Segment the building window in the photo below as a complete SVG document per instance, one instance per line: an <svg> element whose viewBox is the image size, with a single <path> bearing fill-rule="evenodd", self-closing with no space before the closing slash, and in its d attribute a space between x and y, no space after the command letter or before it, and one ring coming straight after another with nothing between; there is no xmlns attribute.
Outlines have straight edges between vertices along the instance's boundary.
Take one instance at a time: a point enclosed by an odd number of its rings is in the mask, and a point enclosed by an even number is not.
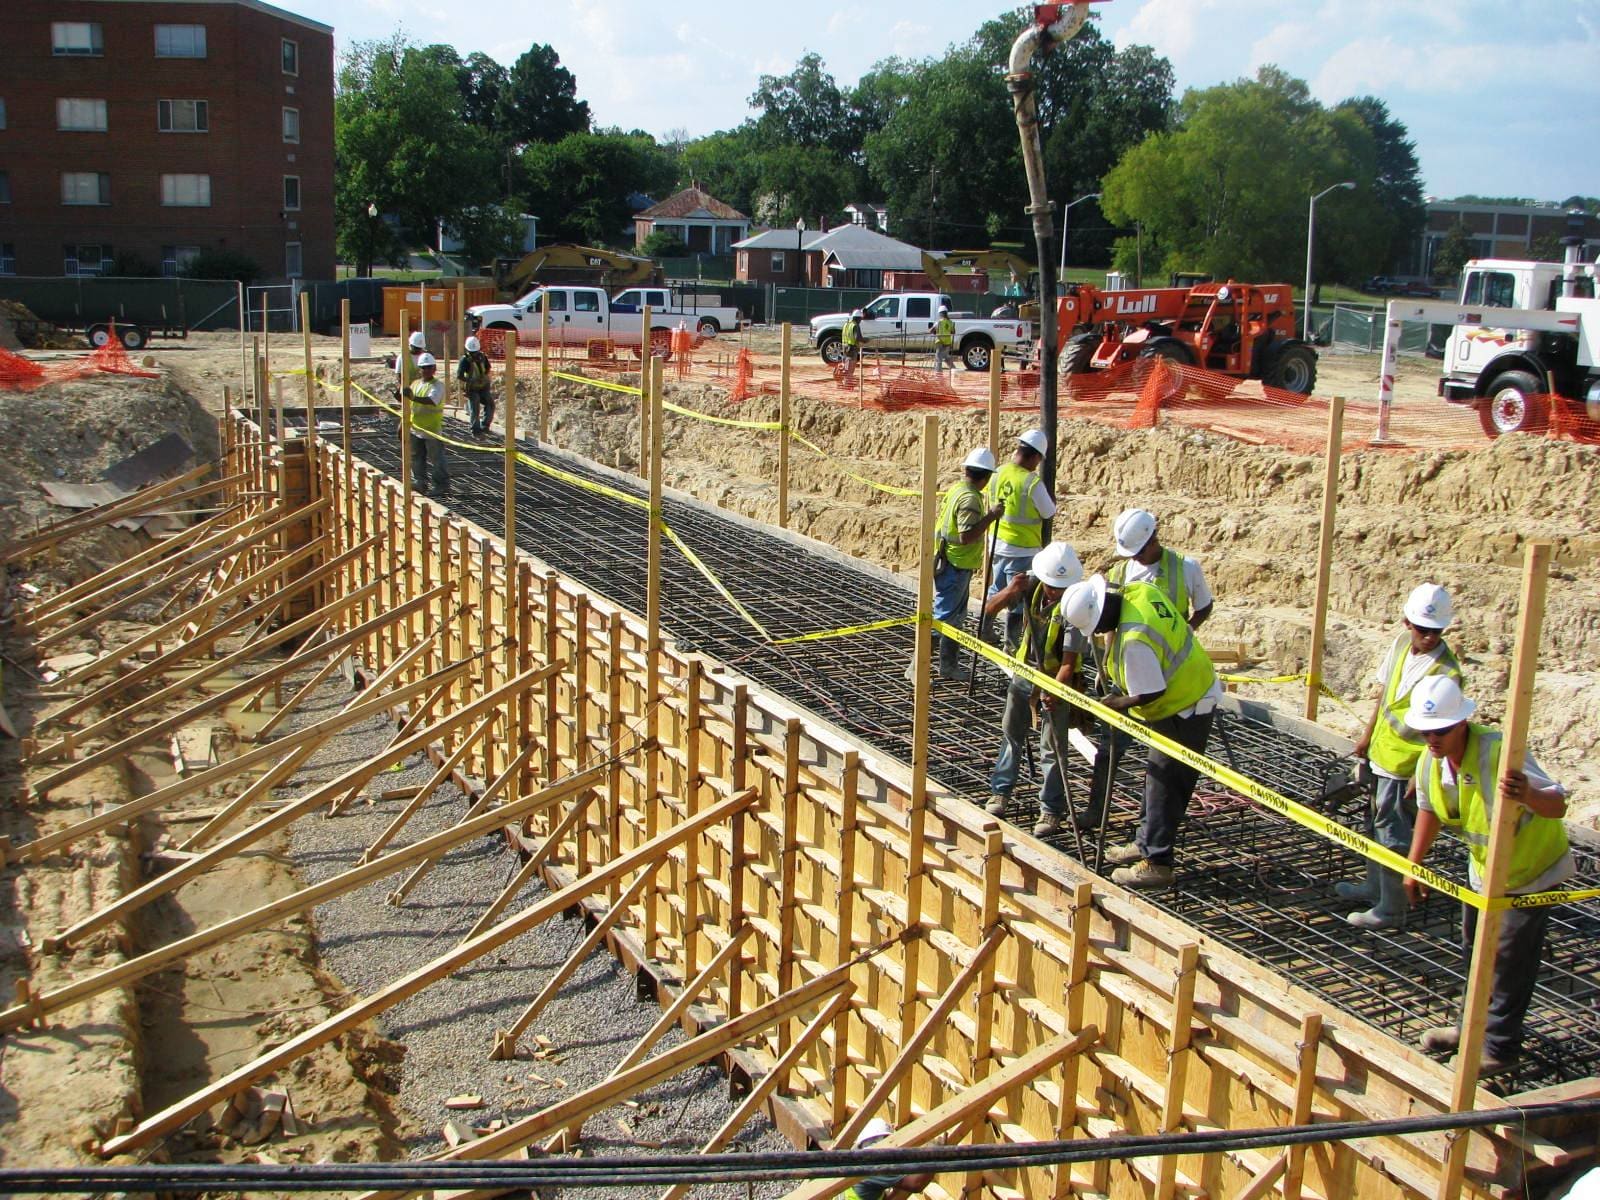
<svg viewBox="0 0 1600 1200"><path fill-rule="evenodd" d="M0 170L0 204L10 204L12 200L11 190L8 171Z"/></svg>
<svg viewBox="0 0 1600 1200"><path fill-rule="evenodd" d="M4 99L0 97L0 130L6 129L6 109Z"/></svg>
<svg viewBox="0 0 1600 1200"><path fill-rule="evenodd" d="M163 206L192 207L208 207L211 203L210 176L205 174L163 174L161 178L161 202Z"/></svg>
<svg viewBox="0 0 1600 1200"><path fill-rule="evenodd" d="M301 208L300 178L296 176L283 176L283 206L286 211L297 211Z"/></svg>
<svg viewBox="0 0 1600 1200"><path fill-rule="evenodd" d="M786 271L786 256L785 252L771 252L770 257L770 270L774 273L780 273Z"/></svg>
<svg viewBox="0 0 1600 1200"><path fill-rule="evenodd" d="M208 102L203 100L158 100L158 128L160 132L173 133L208 133Z"/></svg>
<svg viewBox="0 0 1600 1200"><path fill-rule="evenodd" d="M282 39L281 46L281 60L283 73L290 75L298 75L298 42L288 39Z"/></svg>
<svg viewBox="0 0 1600 1200"><path fill-rule="evenodd" d="M64 275L98 275L111 268L114 255L111 245L97 244L66 244L64 248Z"/></svg>
<svg viewBox="0 0 1600 1200"><path fill-rule="evenodd" d="M59 98L57 102L57 112L58 130L103 132L107 131L107 102L102 99Z"/></svg>
<svg viewBox="0 0 1600 1200"><path fill-rule="evenodd" d="M298 143L300 139L300 115L298 109L286 107L282 109L282 136L284 141L288 143Z"/></svg>
<svg viewBox="0 0 1600 1200"><path fill-rule="evenodd" d="M205 25L177 25L157 24L155 28L155 53L158 58L203 58L207 57Z"/></svg>
<svg viewBox="0 0 1600 1200"><path fill-rule="evenodd" d="M61 174L62 194L62 204L67 205L108 205L110 201L109 174L92 172L65 172Z"/></svg>
<svg viewBox="0 0 1600 1200"><path fill-rule="evenodd" d="M285 275L290 278L299 278L303 276L303 264L302 243L295 242L285 244Z"/></svg>
<svg viewBox="0 0 1600 1200"><path fill-rule="evenodd" d="M15 249L13 243L0 243L0 275L15 275Z"/></svg>
<svg viewBox="0 0 1600 1200"><path fill-rule="evenodd" d="M102 27L99 23L77 22L53 22L51 27L52 33L52 54L59 56L103 56L103 40Z"/></svg>
<svg viewBox="0 0 1600 1200"><path fill-rule="evenodd" d="M163 275L169 277L178 276L191 261L201 254L201 246L187 246L167 245L162 247L162 267Z"/></svg>

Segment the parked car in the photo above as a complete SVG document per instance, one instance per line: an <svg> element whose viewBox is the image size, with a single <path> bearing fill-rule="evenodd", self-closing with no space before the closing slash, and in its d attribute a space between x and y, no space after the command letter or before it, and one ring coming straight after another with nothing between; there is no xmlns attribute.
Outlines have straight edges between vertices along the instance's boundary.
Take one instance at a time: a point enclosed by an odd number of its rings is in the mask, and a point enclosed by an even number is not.
<svg viewBox="0 0 1600 1200"><path fill-rule="evenodd" d="M861 331L863 345L889 350L930 351L936 341L934 328L940 306L950 307L956 351L967 370L987 371L992 353L997 349L1029 347L1032 340L1030 323L1014 318L979 318L955 312L950 296L936 293L909 292L882 295L863 307ZM843 357L842 330L849 313L834 313L811 318L808 338L828 364L838 363Z"/></svg>
<svg viewBox="0 0 1600 1200"><path fill-rule="evenodd" d="M547 286L534 289L512 304L475 305L467 310L470 329L514 330L525 344L537 344L542 335L544 307L549 306L549 340L557 345L582 346L594 341L608 341L619 347L631 347L637 351L642 342L642 314L637 310L613 312L606 290L597 287ZM649 339L655 356L670 358L670 341L673 330L684 317L652 311Z"/></svg>

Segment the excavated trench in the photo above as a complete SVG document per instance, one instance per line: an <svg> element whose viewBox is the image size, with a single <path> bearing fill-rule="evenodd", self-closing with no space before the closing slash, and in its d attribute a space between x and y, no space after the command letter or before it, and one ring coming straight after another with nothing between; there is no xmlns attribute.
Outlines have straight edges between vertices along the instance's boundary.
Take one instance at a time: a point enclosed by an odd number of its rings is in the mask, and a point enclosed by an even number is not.
<svg viewBox="0 0 1600 1200"><path fill-rule="evenodd" d="M1334 883L1363 873L1362 861L1203 778L1184 831L1176 886L1147 898L1400 1040L1413 1041L1424 1028L1453 1020L1466 969L1457 945L1458 906L1435 897L1411 912L1404 931L1373 934L1355 930L1343 919L1350 906L1335 899ZM903 675L913 639L908 627L773 646L730 606L683 555L669 546L663 554L663 629L681 646L710 654L902 761L911 759L912 692ZM883 573L681 497L667 497L663 517L774 639L909 614L915 598ZM524 468L517 482L517 545L555 568L637 612L645 608L646 513L639 506ZM1555 910L1520 1064L1486 1083L1508 1093L1600 1073L1600 919L1589 904ZM1243 710L1220 713L1208 753L1239 771L1353 828L1364 823L1368 794L1349 779L1351 764L1333 738L1258 720ZM929 732L930 775L958 795L982 804L998 736L1003 676L985 666L975 687L938 683ZM497 535L503 532L503 466L499 455L451 450L449 507ZM1107 845L1133 838L1142 790L1142 754L1125 755L1116 777ZM367 413L351 431L356 456L393 475L400 473L397 429L386 413ZM611 489L643 497L643 483L553 451L524 445L534 460ZM1600 887L1600 845L1574 845L1580 873L1573 887ZM1010 819L1031 825L1037 779L1025 772ZM1464 879L1464 854L1455 842L1442 842L1433 865ZM1069 755L1069 798L1081 804L1090 780L1087 763ZM1050 843L1072 857L1078 848L1069 829ZM465 425L451 421L447 433L467 441Z"/></svg>

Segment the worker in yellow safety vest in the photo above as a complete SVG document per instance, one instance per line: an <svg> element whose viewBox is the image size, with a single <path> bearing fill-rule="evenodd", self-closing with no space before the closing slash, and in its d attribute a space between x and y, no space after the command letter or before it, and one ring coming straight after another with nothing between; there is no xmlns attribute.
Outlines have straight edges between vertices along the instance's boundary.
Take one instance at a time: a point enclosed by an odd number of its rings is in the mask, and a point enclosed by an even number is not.
<svg viewBox="0 0 1600 1200"><path fill-rule="evenodd" d="M450 484L441 437L443 426L444 384L436 378L437 362L432 354L425 351L418 355L416 363L420 376L410 384L411 408L411 462L413 487L422 496L432 495L441 499L449 494Z"/></svg>
<svg viewBox="0 0 1600 1200"><path fill-rule="evenodd" d="M948 306L941 305L934 329L936 342L935 347L935 369L940 372L952 368L951 357L953 352L955 327L950 315Z"/></svg>
<svg viewBox="0 0 1600 1200"><path fill-rule="evenodd" d="M904 1176L895 1175L867 1177L859 1180L843 1193L843 1200L898 1200L902 1197L912 1197L927 1187L935 1177L933 1171ZM856 1149L865 1149L874 1146L892 1133L892 1128L884 1118L873 1118L866 1126L856 1143Z"/></svg>
<svg viewBox="0 0 1600 1200"><path fill-rule="evenodd" d="M994 536L990 585L987 595L991 599L1005 588L1014 577L1025 572L1034 555L1044 546L1044 528L1056 511L1056 505L1037 472L1049 447L1048 435L1041 429L1032 429L1022 434L1010 460L991 479L987 495L990 505L999 505L1003 510ZM1022 617L1019 605L1007 608L1005 644L1008 650L1014 649L1020 636Z"/></svg>
<svg viewBox="0 0 1600 1200"><path fill-rule="evenodd" d="M861 348L861 322L863 318L863 310L857 309L852 311L844 324L841 334L846 378L852 377L859 361Z"/></svg>
<svg viewBox="0 0 1600 1200"><path fill-rule="evenodd" d="M963 462L963 477L943 493L937 519L934 570L933 620L959 627L965 624L973 573L982 565L984 533L1002 514L999 505L984 509L984 490L996 467L994 456L985 446L973 450ZM940 677L951 680L966 680L970 673L960 664L960 644L935 631L931 637ZM915 661L907 667L906 679L915 679Z"/></svg>
<svg viewBox="0 0 1600 1200"><path fill-rule="evenodd" d="M1498 730L1470 720L1477 708L1450 674L1432 674L1413 689L1406 723L1426 740L1428 752L1419 758L1414 778L1418 811L1408 859L1421 865L1442 827L1467 844L1470 886L1482 893L1495 802L1519 805L1504 894L1515 897L1556 889L1576 872L1563 819L1567 810L1565 791L1528 755L1520 770L1508 769L1500 779L1502 736ZM1520 1057L1525 1014L1533 996L1551 909L1547 906L1512 907L1503 912L1496 950L1480 1070L1488 1074L1510 1067ZM1425 1030L1420 1043L1426 1051L1451 1052L1459 1047L1459 1027L1447 1026ZM1476 907L1462 905L1462 950L1470 961L1478 916ZM1407 876L1404 887L1415 903L1427 890L1420 881Z"/></svg>
<svg viewBox="0 0 1600 1200"><path fill-rule="evenodd" d="M1374 779L1374 796L1368 820L1372 837L1388 848L1404 855L1411 845L1416 809L1412 779L1425 748L1424 738L1406 724L1415 688L1428 677L1447 676L1462 683L1460 663L1442 637L1453 618L1453 605L1445 588L1427 581L1412 589L1402 609L1404 631L1393 641L1374 678L1382 689L1364 733L1354 747L1355 758L1367 760ZM1369 861L1364 882L1341 882L1335 887L1339 898L1364 901L1370 906L1345 918L1357 928L1384 929L1402 925L1406 907L1401 875Z"/></svg>
<svg viewBox="0 0 1600 1200"><path fill-rule="evenodd" d="M1192 629L1198 629L1213 611L1214 598L1197 560L1164 547L1159 540L1157 518L1146 509L1130 509L1121 513L1113 524L1114 545L1119 559L1108 573L1108 582L1119 587L1132 582L1154 583L1167 596Z"/></svg>
<svg viewBox="0 0 1600 1200"><path fill-rule="evenodd" d="M471 430L474 437L486 435L490 430L495 408L491 387L491 362L481 348L480 340L474 335L465 340L464 353L457 366L457 378L467 396Z"/></svg>
<svg viewBox="0 0 1600 1200"><path fill-rule="evenodd" d="M1199 754L1204 754L1221 689L1209 657L1166 595L1151 583L1128 583L1120 593L1111 590L1104 575L1096 575L1069 588L1060 603L1064 618L1085 635L1110 635L1102 668L1110 693L1101 702L1111 709L1130 713L1156 732ZM1146 775L1140 825L1136 840L1107 850L1105 860L1117 866L1111 881L1131 888L1155 888L1171 885L1176 841L1181 822L1198 780L1198 770L1152 746L1146 757Z"/></svg>

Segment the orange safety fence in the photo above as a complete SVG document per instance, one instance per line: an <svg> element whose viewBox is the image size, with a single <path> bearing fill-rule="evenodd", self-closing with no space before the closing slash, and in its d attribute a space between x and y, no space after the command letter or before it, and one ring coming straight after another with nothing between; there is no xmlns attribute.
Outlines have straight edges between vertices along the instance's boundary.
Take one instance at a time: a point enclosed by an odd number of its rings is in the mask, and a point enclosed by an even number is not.
<svg viewBox="0 0 1600 1200"><path fill-rule="evenodd" d="M120 343L114 338L91 353L77 358L43 364L0 347L0 390L25 391L50 383L69 382L100 374L119 374L145 378L160 378L160 372L135 366Z"/></svg>

